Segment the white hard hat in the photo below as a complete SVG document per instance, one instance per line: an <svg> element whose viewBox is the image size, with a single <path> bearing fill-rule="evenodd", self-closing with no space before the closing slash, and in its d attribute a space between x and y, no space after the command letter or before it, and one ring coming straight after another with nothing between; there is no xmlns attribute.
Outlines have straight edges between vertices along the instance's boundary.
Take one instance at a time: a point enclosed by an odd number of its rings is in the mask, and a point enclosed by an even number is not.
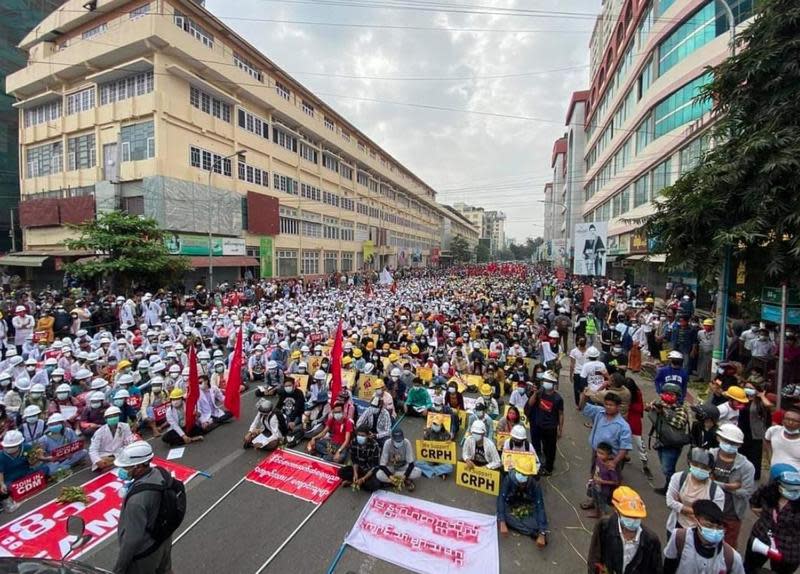
<svg viewBox="0 0 800 574"><path fill-rule="evenodd" d="M23 416L24 418L36 416L40 415L42 411L40 407L36 405L28 405L23 412Z"/></svg>
<svg viewBox="0 0 800 574"><path fill-rule="evenodd" d="M108 383L105 379L99 378L94 378L96 379L92 380L90 388L94 391L99 390L105 388L108 384Z"/></svg>
<svg viewBox="0 0 800 574"><path fill-rule="evenodd" d="M93 402L101 402L105 401L105 394L99 391L95 391L95 392L90 393L88 399L90 403Z"/></svg>
<svg viewBox="0 0 800 574"><path fill-rule="evenodd" d="M550 338L558 339L560 336L557 330L551 330L548 335L549 339Z"/></svg>
<svg viewBox="0 0 800 574"><path fill-rule="evenodd" d="M4 449L11 448L21 445L24 441L24 438L21 432L17 430L8 430L2 440L2 446Z"/></svg>
<svg viewBox="0 0 800 574"><path fill-rule="evenodd" d="M544 373L542 379L550 382L557 383L558 381L558 376L554 371L550 370L549 370Z"/></svg>
<svg viewBox="0 0 800 574"><path fill-rule="evenodd" d="M30 392L33 393L39 393L44 394L46 389L44 385L40 383L36 383L31 387Z"/></svg>
<svg viewBox="0 0 800 574"><path fill-rule="evenodd" d="M65 376L65 373L64 369L60 368L55 368L51 374L52 377L62 376L61 377Z"/></svg>
<svg viewBox="0 0 800 574"><path fill-rule="evenodd" d="M87 379L92 377L92 373L90 370L83 368L84 369L79 369L75 374L74 378L78 380Z"/></svg>
<svg viewBox="0 0 800 574"><path fill-rule="evenodd" d="M50 425L58 423L62 423L66 422L64 416L60 413L53 413L48 417L47 421L47 425Z"/></svg>
<svg viewBox="0 0 800 574"><path fill-rule="evenodd" d="M124 448L120 454L115 458L114 463L116 467L129 467L149 462L154 457L152 448L148 442L144 441L137 441Z"/></svg>
<svg viewBox="0 0 800 574"><path fill-rule="evenodd" d="M277 361L271 360L267 362L267 369L270 370L277 369L278 367Z"/></svg>
<svg viewBox="0 0 800 574"><path fill-rule="evenodd" d="M170 366L169 371L171 373L180 373L180 366L176 364Z"/></svg>
<svg viewBox="0 0 800 574"><path fill-rule="evenodd" d="M127 399L130 397L130 393L127 390L123 389L119 389L114 395L114 399Z"/></svg>
<svg viewBox="0 0 800 574"><path fill-rule="evenodd" d="M19 390L24 391L28 391L31 386L31 382L29 378L25 377L21 377L15 381L15 385Z"/></svg>
<svg viewBox="0 0 800 574"><path fill-rule="evenodd" d="M115 406L111 406L106 409L104 413L104 417L107 417L121 414L121 412L119 408Z"/></svg>
<svg viewBox="0 0 800 574"><path fill-rule="evenodd" d="M117 381L117 384L122 385L129 385L133 384L133 376L129 374L124 374L119 377Z"/></svg>
<svg viewBox="0 0 800 574"><path fill-rule="evenodd" d="M326 372L320 369L315 372L314 377L315 380L325 380L326 378Z"/></svg>
<svg viewBox="0 0 800 574"><path fill-rule="evenodd" d="M477 420L472 423L470 430L470 434L479 434L484 435L486 432L486 427L483 422Z"/></svg>
<svg viewBox="0 0 800 574"><path fill-rule="evenodd" d="M65 392L69 393L71 389L69 384L65 383L61 383L56 389L56 393L60 393Z"/></svg>
<svg viewBox="0 0 800 574"><path fill-rule="evenodd" d="M730 423L725 423L720 426L716 432L717 436L729 442L741 445L744 441L744 433L737 425Z"/></svg>
<svg viewBox="0 0 800 574"><path fill-rule="evenodd" d="M18 305L15 309L15 312L26 312L26 307L22 305Z"/></svg>
<svg viewBox="0 0 800 574"><path fill-rule="evenodd" d="M586 350L587 357L592 358L597 358L601 355L599 351L596 347L592 346Z"/></svg>
<svg viewBox="0 0 800 574"><path fill-rule="evenodd" d="M25 365L28 366L35 366L37 365L37 361L36 360L32 358L28 358L25 362Z"/></svg>
<svg viewBox="0 0 800 574"><path fill-rule="evenodd" d="M673 360L671 359L682 360L683 358L683 354L678 351L670 351L668 355L668 359Z"/></svg>
<svg viewBox="0 0 800 574"><path fill-rule="evenodd" d="M57 361L55 358L51 357L47 359L46 359L44 363L47 366L57 365Z"/></svg>
<svg viewBox="0 0 800 574"><path fill-rule="evenodd" d="M210 359L210 354L206 351L201 351L197 353L197 356L198 360Z"/></svg>
<svg viewBox="0 0 800 574"><path fill-rule="evenodd" d="M511 431L511 438L518 440L525 440L527 437L527 432L524 426L518 424L513 427ZM478 422L480 421L475 421Z"/></svg>
<svg viewBox="0 0 800 574"><path fill-rule="evenodd" d="M137 369L140 370L144 368L149 369L150 367L150 363L147 359L143 359L139 361L137 365Z"/></svg>
<svg viewBox="0 0 800 574"><path fill-rule="evenodd" d="M398 368L397 369L396 367L392 369L390 373L390 376L395 377L399 377L402 375L402 371Z"/></svg>

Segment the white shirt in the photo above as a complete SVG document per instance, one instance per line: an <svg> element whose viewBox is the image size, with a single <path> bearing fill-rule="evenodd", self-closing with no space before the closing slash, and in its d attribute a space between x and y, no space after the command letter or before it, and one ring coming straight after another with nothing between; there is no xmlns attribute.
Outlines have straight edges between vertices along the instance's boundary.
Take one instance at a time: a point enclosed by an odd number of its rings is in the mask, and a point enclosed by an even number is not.
<svg viewBox="0 0 800 574"><path fill-rule="evenodd" d="M770 466L781 463L786 463L800 469L800 437L793 439L786 438L783 426L776 425L769 428L765 434L765 440L770 442L772 451L772 457L770 462Z"/></svg>
<svg viewBox="0 0 800 574"><path fill-rule="evenodd" d="M623 549L623 562L622 571L625 571L635 555L639 547L642 529L640 527L636 532L634 539L630 540L626 539L623 533L623 528L618 520L618 526Z"/></svg>
<svg viewBox="0 0 800 574"><path fill-rule="evenodd" d="M135 440L134 436L128 424L120 422L117 426L116 432L113 436L107 423L97 429L92 438L89 449L89 453L93 470L97 469L97 462L101 459L107 456L112 455L116 456L123 448Z"/></svg>
<svg viewBox="0 0 800 574"><path fill-rule="evenodd" d="M688 528L686 532L685 542L676 574L714 574L727 571L724 556L724 552L720 549L712 558L704 558L697 553L694 544L694 534L695 528ZM665 557L671 559L678 558L676 538L677 528L673 533L664 552ZM740 554L735 551L733 565L728 574L744 574L743 562Z"/></svg>
<svg viewBox="0 0 800 574"><path fill-rule="evenodd" d="M586 353L587 352L583 351L576 347L571 350L569 354L570 358L575 361L575 367L574 372L580 375L582 371L583 367L587 360Z"/></svg>
<svg viewBox="0 0 800 574"><path fill-rule="evenodd" d="M729 402L727 402L717 406L719 413L719 424L730 423L738 426L738 422L739 412L731 407Z"/></svg>
<svg viewBox="0 0 800 574"><path fill-rule="evenodd" d="M586 379L587 385L591 392L596 392L605 381L604 377L601 373L607 372L605 366L601 361L593 360L588 360L584 365L580 373L581 378Z"/></svg>

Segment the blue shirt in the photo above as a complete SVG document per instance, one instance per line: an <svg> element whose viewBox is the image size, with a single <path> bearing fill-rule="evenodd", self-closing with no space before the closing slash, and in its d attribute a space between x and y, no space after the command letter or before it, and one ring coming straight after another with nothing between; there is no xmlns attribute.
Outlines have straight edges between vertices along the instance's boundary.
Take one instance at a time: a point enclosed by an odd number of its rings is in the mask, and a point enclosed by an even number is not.
<svg viewBox="0 0 800 574"><path fill-rule="evenodd" d="M681 395L678 399L679 404L682 404L687 393L689 377L687 371L681 368L677 369L670 365L659 368L654 379L656 392L660 395L665 384L670 383L677 384L681 389Z"/></svg>
<svg viewBox="0 0 800 574"><path fill-rule="evenodd" d="M593 427L589 437L589 444L594 451L601 442L605 442L611 445L615 455L621 450L632 450L632 438L630 426L619 413L613 419L609 420L606 416L604 407L590 404L586 404L582 412L584 416L593 420Z"/></svg>
<svg viewBox="0 0 800 574"><path fill-rule="evenodd" d="M7 485L35 471L29 464L24 449L20 455L12 457L5 452L0 452L0 471L3 475L5 484Z"/></svg>

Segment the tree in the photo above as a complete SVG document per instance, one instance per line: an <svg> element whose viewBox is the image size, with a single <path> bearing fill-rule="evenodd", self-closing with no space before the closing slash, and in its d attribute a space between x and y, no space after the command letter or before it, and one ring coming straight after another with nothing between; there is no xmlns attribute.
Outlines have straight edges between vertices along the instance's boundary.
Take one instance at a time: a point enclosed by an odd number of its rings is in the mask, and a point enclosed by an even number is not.
<svg viewBox="0 0 800 574"><path fill-rule="evenodd" d="M64 267L67 273L83 280L109 279L112 289L128 289L134 281L139 284L164 285L188 269L188 259L169 255L164 240L164 234L154 219L144 218L118 211L102 213L98 218L71 227L79 232L79 238L64 241L69 250L91 251L97 253L98 257L89 258L84 261L69 263Z"/></svg>
<svg viewBox="0 0 800 574"><path fill-rule="evenodd" d="M457 235L451 240L450 247L450 251L453 258L454 262L459 263L467 262L471 259L469 245L465 238Z"/></svg>
<svg viewBox="0 0 800 574"><path fill-rule="evenodd" d="M476 252L476 262L481 263L488 262L490 258L490 249L488 244L479 240L479 242L476 247L475 254Z"/></svg>
<svg viewBox="0 0 800 574"><path fill-rule="evenodd" d="M689 265L705 283L711 283L729 248L737 259L753 259L755 252L761 253L761 269L771 276L793 277L800 271L800 99L796 96L800 81L800 43L797 32L800 25L800 4L795 0L764 0L758 3L756 18L736 42L739 53L713 68L713 80L699 93L699 98L713 102L713 113L718 119L709 131L714 145L695 167L662 192L654 214L645 220L645 231L667 255L667 266Z"/></svg>

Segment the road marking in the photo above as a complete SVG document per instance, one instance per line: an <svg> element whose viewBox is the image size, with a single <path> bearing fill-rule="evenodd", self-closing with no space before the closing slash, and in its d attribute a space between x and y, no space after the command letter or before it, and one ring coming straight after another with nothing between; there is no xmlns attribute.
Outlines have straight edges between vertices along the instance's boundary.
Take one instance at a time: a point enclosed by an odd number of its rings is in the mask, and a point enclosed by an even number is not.
<svg viewBox="0 0 800 574"><path fill-rule="evenodd" d="M172 545L173 547L179 541L192 529L215 508L241 484L245 481L245 477L243 477L232 486L232 487L215 502L204 512L187 528L173 540Z"/></svg>
<svg viewBox="0 0 800 574"><path fill-rule="evenodd" d="M256 572L255 574L260 574L273 560L284 548L320 508L323 504L317 504L314 508L306 517L287 537L283 542L262 565Z"/></svg>

